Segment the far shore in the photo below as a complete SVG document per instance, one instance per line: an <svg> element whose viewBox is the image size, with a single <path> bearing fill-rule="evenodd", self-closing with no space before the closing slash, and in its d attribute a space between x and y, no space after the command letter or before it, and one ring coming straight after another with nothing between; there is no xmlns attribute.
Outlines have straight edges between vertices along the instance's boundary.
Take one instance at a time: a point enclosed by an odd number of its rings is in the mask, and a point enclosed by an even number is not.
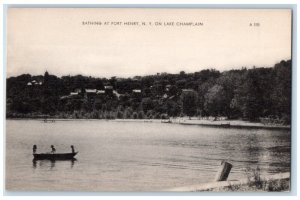
<svg viewBox="0 0 300 200"><path fill-rule="evenodd" d="M193 118L189 119L188 117L179 117L181 118L159 119L84 119L62 118L47 118L46 120L43 118L8 118L6 119L23 120L38 120L50 123L52 122L59 121L72 121L77 120L81 121L88 120L99 120L103 121L122 122L132 122L155 123L165 123L172 124L191 125L206 126L210 127L231 128L257 128L262 129L260 128L267 129L283 129L287 130L291 129L291 125L271 124L264 124L260 122L254 122L239 120L228 120L224 119L218 120L205 119Z"/></svg>
<svg viewBox="0 0 300 200"><path fill-rule="evenodd" d="M113 121L124 122L151 122L168 123L173 124L190 125L209 126L213 127L228 128L255 128L276 129L287 129L287 130L291 128L290 125L283 125L269 124L265 124L258 122L252 122L240 120L219 120L215 121L206 119L202 119L192 118L191 119L185 118L173 118L165 120L151 119L116 119Z"/></svg>

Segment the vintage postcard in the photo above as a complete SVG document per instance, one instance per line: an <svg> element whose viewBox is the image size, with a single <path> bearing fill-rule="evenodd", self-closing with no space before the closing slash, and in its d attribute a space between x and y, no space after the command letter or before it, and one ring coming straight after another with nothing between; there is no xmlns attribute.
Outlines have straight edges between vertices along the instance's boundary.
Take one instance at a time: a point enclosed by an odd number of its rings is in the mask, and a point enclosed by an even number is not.
<svg viewBox="0 0 300 200"><path fill-rule="evenodd" d="M238 191L251 192L290 191L291 163L291 82L292 60L292 9L233 9L118 8L7 8L7 32L5 170L5 187L7 191L142 192L232 192Z"/></svg>

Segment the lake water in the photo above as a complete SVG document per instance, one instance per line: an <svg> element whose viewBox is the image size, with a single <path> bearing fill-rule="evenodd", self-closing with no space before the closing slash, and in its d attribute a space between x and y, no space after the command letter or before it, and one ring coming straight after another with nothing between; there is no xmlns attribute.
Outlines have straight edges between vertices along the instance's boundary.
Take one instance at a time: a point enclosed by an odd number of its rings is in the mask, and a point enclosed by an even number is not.
<svg viewBox="0 0 300 200"><path fill-rule="evenodd" d="M231 163L233 167L228 179L233 180L247 177L247 171L259 167L261 175L290 171L290 131L282 130L218 128L173 124L135 122L121 122L94 120L81 120L59 121L52 123L46 123L36 120L6 120L6 189L10 191L151 191L159 191L164 189L213 181L222 160L226 160ZM74 145L79 152L75 161L39 161L33 162L32 149L33 143L38 146L37 152L49 152L52 143L55 147L57 152L71 152L70 145Z"/></svg>

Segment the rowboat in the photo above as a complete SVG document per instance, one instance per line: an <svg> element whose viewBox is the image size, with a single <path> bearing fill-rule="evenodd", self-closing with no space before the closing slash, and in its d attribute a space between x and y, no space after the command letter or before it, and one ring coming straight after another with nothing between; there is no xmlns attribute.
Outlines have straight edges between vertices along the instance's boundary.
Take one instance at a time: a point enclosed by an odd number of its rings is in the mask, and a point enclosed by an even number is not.
<svg viewBox="0 0 300 200"><path fill-rule="evenodd" d="M41 153L37 154L39 153L34 153L33 155L35 160L67 160L74 159L74 156L79 152L75 152L73 153Z"/></svg>

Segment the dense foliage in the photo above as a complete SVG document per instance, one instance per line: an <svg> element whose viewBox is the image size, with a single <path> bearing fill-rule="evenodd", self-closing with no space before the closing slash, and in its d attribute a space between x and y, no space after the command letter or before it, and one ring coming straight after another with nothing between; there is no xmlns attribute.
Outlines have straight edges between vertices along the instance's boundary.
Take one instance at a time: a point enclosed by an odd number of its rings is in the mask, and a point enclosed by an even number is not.
<svg viewBox="0 0 300 200"><path fill-rule="evenodd" d="M212 69L208 69L193 73L186 73L182 71L178 74L159 73L155 75L143 76L138 76L131 78L102 78L86 77L82 75L57 77L46 72L43 76L32 76L28 74L24 74L17 77L11 77L7 79L7 117L45 117L49 116L63 118L104 118L108 119L119 118L163 118L183 116L196 116L200 117L215 116L224 116L230 119L245 119L253 121L265 119L283 123L290 123L291 111L291 60L282 61L271 68L256 68L226 71L222 72Z"/></svg>

